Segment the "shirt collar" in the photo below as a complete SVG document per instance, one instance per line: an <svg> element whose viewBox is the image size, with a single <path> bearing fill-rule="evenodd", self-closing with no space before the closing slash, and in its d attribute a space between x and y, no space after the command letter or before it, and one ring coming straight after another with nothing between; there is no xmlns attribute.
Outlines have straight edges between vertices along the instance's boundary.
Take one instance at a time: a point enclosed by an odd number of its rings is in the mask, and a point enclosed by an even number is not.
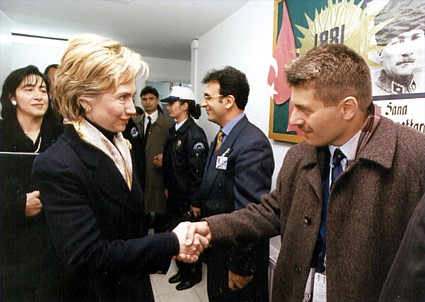
<svg viewBox="0 0 425 302"><path fill-rule="evenodd" d="M155 112L150 115L147 114L145 116L145 124L149 123L148 122L148 117L150 116L151 118L151 122L152 124L157 120L158 116L158 110L155 111Z"/></svg>
<svg viewBox="0 0 425 302"><path fill-rule="evenodd" d="M244 111L234 118L229 122L221 129L224 134L224 136L228 136L231 131L234 127L245 115Z"/></svg>
<svg viewBox="0 0 425 302"><path fill-rule="evenodd" d="M177 123L175 125L175 129L176 131L189 119L187 119L183 121L179 123Z"/></svg>
<svg viewBox="0 0 425 302"><path fill-rule="evenodd" d="M329 145L329 150L331 154L332 158L334 153L337 148L338 148L342 151L347 158L347 160L354 160L358 142L360 135L361 131L358 131L349 141L344 144L345 145L339 146Z"/></svg>

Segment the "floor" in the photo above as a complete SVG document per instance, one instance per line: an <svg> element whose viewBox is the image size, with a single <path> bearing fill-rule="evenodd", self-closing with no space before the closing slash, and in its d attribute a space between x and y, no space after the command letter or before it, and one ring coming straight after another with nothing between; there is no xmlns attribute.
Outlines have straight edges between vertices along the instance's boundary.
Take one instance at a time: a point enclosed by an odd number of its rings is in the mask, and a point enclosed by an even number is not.
<svg viewBox="0 0 425 302"><path fill-rule="evenodd" d="M177 291L175 288L177 284L169 284L167 280L177 272L177 268L174 259L166 275L158 274L152 274L151 277L152 284L155 300L157 302L208 302L208 299L206 283L206 277L207 267L204 263L203 268L203 274L202 281L191 288L186 290L181 291Z"/></svg>
<svg viewBox="0 0 425 302"><path fill-rule="evenodd" d="M207 287L207 267L204 263L202 271L203 274L201 282L189 289L181 291L177 291L175 288L177 284L169 284L167 280L177 272L177 268L174 260L173 260L166 275L160 274L152 274L151 278L154 295L156 302L208 302ZM272 283L275 265L279 252L281 243L279 235L270 239L270 256L269 279L269 294L271 298L272 289L270 285Z"/></svg>

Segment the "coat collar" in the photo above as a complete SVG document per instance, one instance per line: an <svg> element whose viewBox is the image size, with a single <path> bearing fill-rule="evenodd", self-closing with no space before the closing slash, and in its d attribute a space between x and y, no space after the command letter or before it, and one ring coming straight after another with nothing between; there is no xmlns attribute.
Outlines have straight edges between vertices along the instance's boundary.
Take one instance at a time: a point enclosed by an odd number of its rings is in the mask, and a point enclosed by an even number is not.
<svg viewBox="0 0 425 302"><path fill-rule="evenodd" d="M358 155L357 159L354 161L369 161L381 166L386 169L390 169L393 164L396 148L398 127L394 127L394 122L382 116L379 124L368 142ZM325 154L327 147L316 148L305 145L307 147L301 163L301 167L304 168L319 164L320 166L324 163L326 156ZM306 144L304 142L300 144Z"/></svg>
<svg viewBox="0 0 425 302"><path fill-rule="evenodd" d="M122 192L128 192L129 190L128 186L113 162L110 158L94 147L91 146L82 141L75 129L72 125L66 125L63 137L69 144L71 148L75 151L81 161L93 176L96 186L114 199L119 200L121 199ZM133 170L133 180L136 178L134 168ZM133 181L133 186L137 182Z"/></svg>

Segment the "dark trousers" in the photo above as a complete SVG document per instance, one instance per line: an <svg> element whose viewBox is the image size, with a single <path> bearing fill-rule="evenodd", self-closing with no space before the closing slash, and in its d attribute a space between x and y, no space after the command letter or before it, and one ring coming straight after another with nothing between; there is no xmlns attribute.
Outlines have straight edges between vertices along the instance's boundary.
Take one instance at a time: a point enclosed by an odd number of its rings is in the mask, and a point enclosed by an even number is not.
<svg viewBox="0 0 425 302"><path fill-rule="evenodd" d="M233 291L228 287L228 279L229 269L227 248L218 248L215 245L214 250L209 251L207 263L208 267L207 274L207 286L209 302L243 302L268 302L268 257L259 257L258 268L254 276L254 278L243 290Z"/></svg>

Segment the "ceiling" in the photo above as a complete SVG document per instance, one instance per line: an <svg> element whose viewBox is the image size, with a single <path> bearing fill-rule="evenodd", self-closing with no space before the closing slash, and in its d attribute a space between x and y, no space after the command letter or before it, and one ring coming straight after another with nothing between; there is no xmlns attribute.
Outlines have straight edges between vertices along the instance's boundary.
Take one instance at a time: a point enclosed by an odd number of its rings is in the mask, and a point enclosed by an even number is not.
<svg viewBox="0 0 425 302"><path fill-rule="evenodd" d="M120 41L126 46L146 56L190 61L191 55L191 41L200 37L213 28L249 1L245 0L194 0L190 1L182 0L169 1L165 0L57 0L44 1L24 0L0 0L0 9L13 21L12 32L16 33L67 39L76 34L91 32Z"/></svg>

